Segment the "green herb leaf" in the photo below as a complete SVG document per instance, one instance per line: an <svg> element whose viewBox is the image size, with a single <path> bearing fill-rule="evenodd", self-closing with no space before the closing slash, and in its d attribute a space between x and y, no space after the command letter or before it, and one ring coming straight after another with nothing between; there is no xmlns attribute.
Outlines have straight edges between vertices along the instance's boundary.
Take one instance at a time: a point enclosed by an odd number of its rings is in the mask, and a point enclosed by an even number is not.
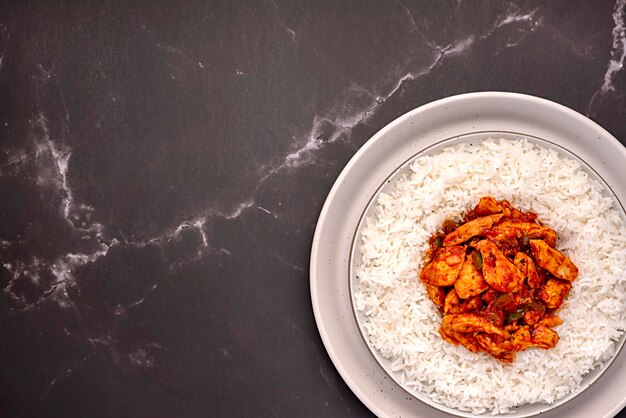
<svg viewBox="0 0 626 418"><path fill-rule="evenodd" d="M479 251L475 251L473 254L473 263L475 267L479 270L482 270L483 261L481 253Z"/></svg>
<svg viewBox="0 0 626 418"><path fill-rule="evenodd" d="M522 317L525 310L519 309L517 311L507 314L506 321L507 324L512 322Z"/></svg>

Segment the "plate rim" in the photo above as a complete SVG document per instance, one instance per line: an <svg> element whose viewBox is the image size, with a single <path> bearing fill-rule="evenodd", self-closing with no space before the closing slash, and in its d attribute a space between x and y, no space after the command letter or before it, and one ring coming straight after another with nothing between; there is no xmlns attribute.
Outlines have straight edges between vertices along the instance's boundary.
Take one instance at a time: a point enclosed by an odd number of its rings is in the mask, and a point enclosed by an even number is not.
<svg viewBox="0 0 626 418"><path fill-rule="evenodd" d="M378 416L385 416L380 407L364 394L341 362L328 334L323 325L318 287L318 254L320 250L322 229L331 207L332 203L337 197L338 190L352 169L365 154L388 132L419 114L457 102L488 99L517 101L551 108L557 112L564 113L600 133L602 137L621 149L622 153L626 158L626 147L604 128L592 120L572 109L550 100L526 94L510 92L488 91L459 94L439 99L419 106L401 115L383 127L368 139L350 159L336 179L326 198L317 222L312 242L310 261L310 289L312 305L317 328L325 348L334 366L348 386L364 405ZM613 416L623 409L626 404L626 396L609 411L606 417ZM466 134L475 133L470 131ZM607 180L607 185L611 187Z"/></svg>

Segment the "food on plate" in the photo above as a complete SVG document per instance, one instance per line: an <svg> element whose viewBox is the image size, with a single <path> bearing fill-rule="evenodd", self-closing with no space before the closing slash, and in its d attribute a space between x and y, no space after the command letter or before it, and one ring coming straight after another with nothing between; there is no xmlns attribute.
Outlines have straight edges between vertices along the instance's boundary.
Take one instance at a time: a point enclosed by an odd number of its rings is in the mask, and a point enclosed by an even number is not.
<svg viewBox="0 0 626 418"><path fill-rule="evenodd" d="M466 214L461 222L445 221L446 227L430 239L429 260L418 276L426 284L429 297L441 310L443 318L439 332L445 341L455 345L461 345L473 352L482 351L503 362L515 361L515 353L533 347L553 349L559 341L558 333L550 328L550 324L561 325L562 321L554 312L562 305L579 271L568 257L553 247L556 242L556 232L547 226L538 224L536 214L515 209L507 200L498 201L492 196L482 197L474 209ZM488 290L484 298L478 296ZM513 336L508 330L517 331ZM538 238L548 239L549 243Z"/></svg>
<svg viewBox="0 0 626 418"><path fill-rule="evenodd" d="M580 388L586 374L606 364L614 355L626 329L626 288L623 281L626 268L626 223L623 210L589 169L540 141L488 139L471 143L458 141L456 145L434 149L416 157L378 193L359 230L355 251L353 302L369 347L385 360L383 367L414 396L427 397L438 404L479 415L507 413L526 404L554 403ZM430 259L428 254L433 245L442 250L437 263L425 275L428 284L418 278ZM462 230L444 243L446 236L459 228L460 221L468 222L491 216ZM516 298L525 293L533 295L522 307ZM497 266L505 265L508 279L498 274ZM572 265L549 249L557 249ZM497 270L483 276L494 264ZM506 309L484 309L500 305ZM478 244L486 240L493 244ZM442 272L443 280L435 273Z"/></svg>

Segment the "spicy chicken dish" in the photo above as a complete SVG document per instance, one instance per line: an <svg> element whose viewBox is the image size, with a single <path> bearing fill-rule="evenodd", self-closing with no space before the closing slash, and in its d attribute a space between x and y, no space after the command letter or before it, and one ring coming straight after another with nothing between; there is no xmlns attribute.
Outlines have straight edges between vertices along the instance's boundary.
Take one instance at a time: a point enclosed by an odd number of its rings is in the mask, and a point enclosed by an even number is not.
<svg viewBox="0 0 626 418"><path fill-rule="evenodd" d="M569 258L555 248L557 239L555 231L539 222L535 213L519 211L506 200L499 201L490 196L481 198L477 206L465 215L462 222L444 221L441 232L431 237L427 262L419 275L426 288L429 297L443 315L442 324L439 333L445 341L455 345L461 345L473 352L483 351L503 362L514 362L516 352L532 347L547 349L554 348L560 337L552 328L563 323L557 314L578 274L578 269Z"/></svg>

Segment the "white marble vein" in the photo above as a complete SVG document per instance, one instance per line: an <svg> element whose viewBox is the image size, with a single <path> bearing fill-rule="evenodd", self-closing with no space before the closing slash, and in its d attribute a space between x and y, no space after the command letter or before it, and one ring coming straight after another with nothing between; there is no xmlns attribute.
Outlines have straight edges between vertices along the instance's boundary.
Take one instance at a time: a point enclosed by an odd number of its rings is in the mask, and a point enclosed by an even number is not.
<svg viewBox="0 0 626 418"><path fill-rule="evenodd" d="M155 362L155 358L150 352L143 348L140 348L135 351L127 354L129 361L132 367L145 371L150 369L154 367Z"/></svg>
<svg viewBox="0 0 626 418"><path fill-rule="evenodd" d="M84 232L94 232L98 238L102 238L103 225L97 222L90 221L94 208L84 204L79 204L75 202L74 194L68 180L67 176L71 154L70 148L64 144L53 141L50 135L47 118L41 112L33 122L33 128L41 134L35 143L35 157L39 172L37 179L38 185L46 185L54 187L62 194L62 201L60 210L63 217L74 229Z"/></svg>
<svg viewBox="0 0 626 418"><path fill-rule="evenodd" d="M9 152L7 152L8 156L6 161L0 166L0 178L6 175L15 175L21 166L25 163L33 158L35 154L26 152L23 150L20 149Z"/></svg>
<svg viewBox="0 0 626 418"><path fill-rule="evenodd" d="M332 143L343 137L348 137L355 126L366 121L375 112L377 108L399 92L404 84L426 76L445 59L461 55L470 51L478 41L482 41L490 37L499 29L508 25L521 23L530 25L532 30L542 22L536 17L537 9L524 13L516 9L510 11L498 20L482 35L471 34L460 38L445 47L438 46L436 42L426 39L418 27L411 13L401 1L397 1L409 18L413 29L417 32L425 43L434 50L433 58L431 62L416 69L409 69L398 77L387 92L379 95L367 92L371 99L369 104L355 111L350 107L347 112L340 105L323 116L316 115L313 120L311 128L305 140L300 142L296 149L287 154L279 165L267 169L267 174L261 178L262 182L268 177L282 170L297 167L302 164L309 164L315 162L314 153L327 144ZM343 95L344 100L350 98L352 94L358 94L360 98L367 90L362 88L356 89L351 85ZM320 134L328 124L335 129L329 137L322 140ZM517 44L510 44L511 48Z"/></svg>
<svg viewBox="0 0 626 418"><path fill-rule="evenodd" d="M115 239L108 244L101 244L98 250L88 254L79 253L75 254L71 253L65 254L49 264L37 258L27 265L19 264L14 266L10 263L4 262L4 266L11 274L11 279L2 291L6 294L23 305L13 312L25 312L38 307L47 300L54 300L58 306L65 309L76 307L67 291L77 285L74 274L78 268L106 256L110 248L120 243ZM53 275L54 279L33 302L29 302L22 297L18 296L11 290L18 280L28 280L35 284L39 284L40 273L45 270Z"/></svg>
<svg viewBox="0 0 626 418"><path fill-rule="evenodd" d="M28 264L3 262L3 266L12 276L2 291L22 305L16 312L28 311L39 306L46 300L53 300L62 308L74 307L68 290L77 285L74 275L77 269L106 256L111 248L121 244L117 239L104 240L103 236L105 229L101 223L94 221L78 224L75 214L77 209L83 211L93 211L89 206L75 202L74 196L67 177L71 152L70 147L59 145L50 139L45 117L40 114L35 123L42 134L36 145L36 159L39 171L36 181L42 187L52 187L62 196L60 214L75 230L85 232L95 232L96 249L88 253L66 253L48 264L36 257ZM231 254L225 249L211 247L205 227L207 221L215 219L233 220L239 217L245 211L254 206L254 200L249 199L226 211L210 210L203 215L184 221L160 235L144 241L124 241L123 244L140 248L154 245L158 246L177 240L184 230L197 230L201 243L194 257L173 263L174 267L202 259L207 254ZM43 270L49 271L54 279L35 301L30 302L14 293L12 289L18 280L26 280L38 284L40 275ZM128 306L119 306L114 313L120 315L143 302L147 294L156 288L158 284L154 284L143 297ZM2 245L10 245L10 242L2 240Z"/></svg>
<svg viewBox="0 0 626 418"><path fill-rule="evenodd" d="M521 12L518 8L510 8L503 16L499 17L498 21L482 35L478 39L484 40L490 37L498 30L509 25L516 24L525 24L529 30L524 32L520 38L514 42L507 42L505 46L508 48L516 47L520 42L526 38L527 33L535 30L542 25L543 19L537 16L538 12L538 7L526 13Z"/></svg>
<svg viewBox="0 0 626 418"><path fill-rule="evenodd" d="M285 23L281 17L280 12L278 6L274 0L270 0L271 8L271 13L275 21L285 32L289 37L294 46L298 48L297 34L295 30L294 30Z"/></svg>
<svg viewBox="0 0 626 418"><path fill-rule="evenodd" d="M218 216L224 217L226 219L233 219L237 218L245 211L253 206L255 202L252 198L251 198L241 203L229 214L225 214L221 213L213 214L213 216L217 215Z"/></svg>
<svg viewBox="0 0 626 418"><path fill-rule="evenodd" d="M522 14L518 11L513 11L508 14L500 21L495 25L495 28L499 28L512 23L525 22L533 22L538 9L534 9L528 13Z"/></svg>
<svg viewBox="0 0 626 418"><path fill-rule="evenodd" d="M67 291L70 288L77 285L74 275L77 268L96 261L102 257L106 256L111 248L119 244L119 240L113 239L109 244L101 243L99 248L94 252L87 254L80 253L74 254L70 253L63 256L58 259L51 265L50 270L54 276L55 280L52 285L48 294L51 297L58 303L60 307L67 308L73 305Z"/></svg>
<svg viewBox="0 0 626 418"><path fill-rule="evenodd" d="M615 6L615 10L613 14L613 18L615 25L612 31L613 40L611 58L608 65L607 70L604 76L604 82L600 90L604 93L610 91L616 91L612 83L615 74L623 69L626 56L626 37L625 14L626 0L618 0Z"/></svg>
<svg viewBox="0 0 626 418"><path fill-rule="evenodd" d="M603 77L603 83L597 91L593 95L589 103L587 110L587 116L590 116L597 99L606 95L610 92L617 96L621 96L621 92L617 92L613 84L613 80L618 72L623 70L626 57L626 25L625 20L626 10L626 0L617 0L614 9L612 16L614 22L614 26L612 32L612 43L610 53L610 59L605 73Z"/></svg>
<svg viewBox="0 0 626 418"><path fill-rule="evenodd" d="M24 297L15 293L12 288L17 284L19 280L27 280L34 285L38 285L40 281L40 272L43 264L42 260L34 256L32 260L28 265L20 261L10 262L2 262L3 266L10 274L9 280L3 289L3 293L5 294L13 300L23 304L27 303Z"/></svg>
<svg viewBox="0 0 626 418"><path fill-rule="evenodd" d="M197 230L200 235L202 242L202 246L208 247L208 241L206 233L204 230L204 227L206 222L206 218L199 218L192 221L186 221L180 224L175 228L171 238L175 238L179 237L181 232L187 229L193 229Z"/></svg>
<svg viewBox="0 0 626 418"><path fill-rule="evenodd" d="M122 365L143 371L150 369L155 365L155 356L151 353L155 350L161 350L162 346L160 344L153 342L146 343L141 347L130 350L127 347L121 348L117 340L113 337L111 333L107 333L98 337L85 337L84 340L90 344L93 352L102 351L108 352L111 358L118 366Z"/></svg>
<svg viewBox="0 0 626 418"><path fill-rule="evenodd" d="M419 28L412 13L410 11L404 4L401 0L396 0L396 3L402 8L404 12L407 16L410 22L411 26L411 30L416 32L424 43L433 49L440 51L444 50L442 47L436 44L432 41L427 39Z"/></svg>
<svg viewBox="0 0 626 418"><path fill-rule="evenodd" d="M72 150L61 142L57 142L52 139L45 114L41 113L31 122L31 135L34 139L34 154L32 158L37 171L36 184L42 187L54 190L61 198L59 214L73 229L79 233L84 241L94 244L94 251L89 253L67 253L48 263L36 257L31 260L29 264L3 262L3 266L10 272L11 278L2 291L23 305L18 311L26 311L38 306L44 301L52 298L62 309L74 306L67 290L76 285L74 274L77 268L93 262L107 255L110 248L119 244L119 240L113 239L106 242L103 238L104 226L100 223L92 220L94 209L85 204L77 203L67 176ZM49 271L55 279L41 291L41 296L34 301L28 301L11 291L18 280L27 280L39 286L40 275L44 270ZM24 162L23 152L15 163Z"/></svg>
<svg viewBox="0 0 626 418"><path fill-rule="evenodd" d="M155 45L157 49L165 52L172 55L182 58L186 64L190 65L189 66L198 68L202 70L205 68L203 63L197 60L190 57L186 52L181 49L166 45L157 42ZM170 77L175 78L172 74Z"/></svg>
<svg viewBox="0 0 626 418"><path fill-rule="evenodd" d="M163 233L146 240L140 241L127 241L125 244L141 248L150 245L160 246L165 243L178 239L183 231L188 230L196 230L200 236L202 242L202 246L210 250L212 249L209 243L209 238L206 232L206 225L208 221L219 219L232 220L237 218L250 208L254 206L254 200L250 198L236 205L228 211L212 209L207 210L206 212L195 217L190 220L184 220L177 225L167 230Z"/></svg>
<svg viewBox="0 0 626 418"><path fill-rule="evenodd" d="M61 381L69 377L89 360L95 356L96 352L91 352L81 358L68 366L56 376L49 382L45 391L42 399L47 398L56 385Z"/></svg>
<svg viewBox="0 0 626 418"><path fill-rule="evenodd" d="M116 316L121 316L125 314L131 310L143 304L148 294L154 292L158 288L158 284L154 284L145 292L143 296L133 302L126 304L119 304L114 308L113 313Z"/></svg>

